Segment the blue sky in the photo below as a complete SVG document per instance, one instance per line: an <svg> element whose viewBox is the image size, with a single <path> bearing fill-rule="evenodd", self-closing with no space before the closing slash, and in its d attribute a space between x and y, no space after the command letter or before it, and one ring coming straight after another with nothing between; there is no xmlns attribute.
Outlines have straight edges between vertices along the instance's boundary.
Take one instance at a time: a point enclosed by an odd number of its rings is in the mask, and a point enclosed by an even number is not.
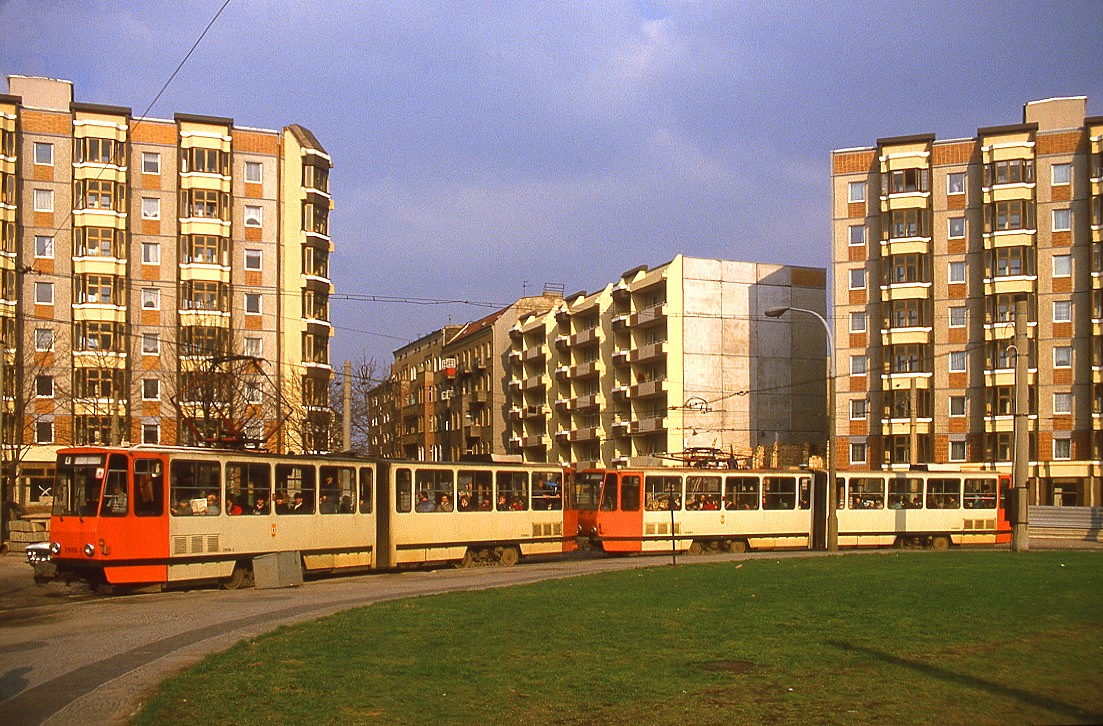
<svg viewBox="0 0 1103 726"><path fill-rule="evenodd" d="M635 2L338 2L287 0L232 0L148 115L170 119L177 112L233 117L237 125L272 128L300 122L314 132L333 157L334 362L370 356L387 366L393 349L444 324L482 317L490 308L473 304L425 305L340 300L342 294L448 299L504 304L553 282L573 291L598 289L630 267L663 263L676 254L821 266L830 264L829 175L831 149L872 145L878 137L933 132L941 139L972 136L978 127L1020 122L1024 101L1057 96L1087 95L1089 115L1103 114L1103 2ZM129 106L137 116L145 111L225 0L122 2L0 0L0 74L42 75L73 80L77 101Z"/></svg>

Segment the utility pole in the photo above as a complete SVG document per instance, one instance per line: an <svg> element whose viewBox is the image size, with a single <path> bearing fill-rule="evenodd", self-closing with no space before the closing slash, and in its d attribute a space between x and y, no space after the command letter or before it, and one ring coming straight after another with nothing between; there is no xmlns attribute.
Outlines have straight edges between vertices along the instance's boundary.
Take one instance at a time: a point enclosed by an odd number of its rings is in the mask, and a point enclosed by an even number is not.
<svg viewBox="0 0 1103 726"><path fill-rule="evenodd" d="M345 359L343 370L344 376L342 390L343 388L343 427L342 431L343 439L343 451L350 451L352 447L351 438L351 404L352 400L351 387L351 377L352 373L351 362Z"/></svg>
<svg viewBox="0 0 1103 726"><path fill-rule="evenodd" d="M1029 342L1027 336L1027 301L1025 296L1019 296L1015 302L1014 335L1015 361L1015 390L1013 428L1013 498L1012 551L1022 552L1029 551L1028 518L1028 478L1029 444L1028 423L1029 413L1028 384Z"/></svg>

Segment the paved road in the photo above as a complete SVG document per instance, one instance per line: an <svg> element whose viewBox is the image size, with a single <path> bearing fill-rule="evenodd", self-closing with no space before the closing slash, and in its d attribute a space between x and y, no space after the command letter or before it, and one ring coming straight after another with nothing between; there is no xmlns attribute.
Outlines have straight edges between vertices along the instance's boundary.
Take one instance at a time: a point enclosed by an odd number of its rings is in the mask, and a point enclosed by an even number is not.
<svg viewBox="0 0 1103 726"><path fill-rule="evenodd" d="M123 724L155 686L167 676L237 642L279 627L384 600L450 591L500 587L611 570L666 564L668 558L593 558L526 563L514 568L449 569L327 578L286 589L224 591L205 589L106 598L59 584L37 587L31 581L31 570L17 554L0 557L0 724ZM682 558L678 562L705 562L762 557L809 556L804 551ZM1036 550L1056 545L1031 541Z"/></svg>

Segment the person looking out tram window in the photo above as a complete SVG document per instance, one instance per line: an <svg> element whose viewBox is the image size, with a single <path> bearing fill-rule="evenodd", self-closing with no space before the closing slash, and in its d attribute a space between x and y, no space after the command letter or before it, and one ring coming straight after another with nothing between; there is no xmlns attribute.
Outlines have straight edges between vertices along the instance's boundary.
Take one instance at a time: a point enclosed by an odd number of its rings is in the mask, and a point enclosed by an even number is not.
<svg viewBox="0 0 1103 726"><path fill-rule="evenodd" d="M171 511L174 516L190 516L193 514L190 501L187 497L178 500L177 504L173 507Z"/></svg>
<svg viewBox="0 0 1103 726"><path fill-rule="evenodd" d="M118 516L125 515L127 511L127 499L125 488L116 483L108 484L108 489L103 501L100 514L103 516Z"/></svg>
<svg viewBox="0 0 1103 726"><path fill-rule="evenodd" d="M418 501L415 507L415 511L424 513L436 511L436 505L429 497L428 493L423 490L418 493Z"/></svg>
<svg viewBox="0 0 1103 726"><path fill-rule="evenodd" d="M445 512L449 512L453 511L453 505L448 494L445 493L440 495L440 501L437 507L437 511Z"/></svg>
<svg viewBox="0 0 1103 726"><path fill-rule="evenodd" d="M217 515L221 513L219 502L219 497L217 492L209 492L207 495L207 504L204 514L209 515Z"/></svg>
<svg viewBox="0 0 1103 726"><path fill-rule="evenodd" d="M268 514L269 507L267 498L262 494L258 494L255 499L253 507L251 511L252 514Z"/></svg>
<svg viewBox="0 0 1103 726"><path fill-rule="evenodd" d="M274 497L275 510L276 514L290 514L290 505L289 505L286 491L282 490L277 490Z"/></svg>
<svg viewBox="0 0 1103 726"><path fill-rule="evenodd" d="M238 504L236 496L228 493L226 499L226 510L228 515L233 516L237 516L243 514L243 508Z"/></svg>

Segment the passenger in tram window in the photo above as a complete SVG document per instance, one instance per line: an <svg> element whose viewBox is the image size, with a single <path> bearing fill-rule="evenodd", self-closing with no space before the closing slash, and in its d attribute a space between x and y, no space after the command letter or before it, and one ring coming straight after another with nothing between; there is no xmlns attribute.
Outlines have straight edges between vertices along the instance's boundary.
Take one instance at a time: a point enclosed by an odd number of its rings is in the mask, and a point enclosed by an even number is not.
<svg viewBox="0 0 1103 726"><path fill-rule="evenodd" d="M524 501L521 497L514 497L511 507L512 510L517 511L523 511L527 508Z"/></svg>
<svg viewBox="0 0 1103 726"><path fill-rule="evenodd" d="M701 510L711 511L715 511L719 510L719 506L717 501L713 496L705 497L703 504L701 506Z"/></svg>
<svg viewBox="0 0 1103 726"><path fill-rule="evenodd" d="M490 498L486 495L481 495L480 498L478 507L479 511L492 511L492 506Z"/></svg>
<svg viewBox="0 0 1103 726"><path fill-rule="evenodd" d="M226 500L226 511L229 516L237 516L243 513L242 507L238 504L234 495L228 493Z"/></svg>
<svg viewBox="0 0 1103 726"><path fill-rule="evenodd" d="M448 494L445 493L440 495L440 501L437 507L437 511L445 512L449 512L453 511L453 505Z"/></svg>
<svg viewBox="0 0 1103 726"><path fill-rule="evenodd" d="M352 501L350 495L346 495L341 498L338 510L339 513L353 513Z"/></svg>
<svg viewBox="0 0 1103 726"><path fill-rule="evenodd" d="M459 498L459 511L469 511L471 508L471 501L470 494L465 491L461 491Z"/></svg>
<svg viewBox="0 0 1103 726"><path fill-rule="evenodd" d="M251 511L254 514L260 514L265 515L269 513L268 500L264 494L257 494L253 507Z"/></svg>
<svg viewBox="0 0 1103 726"><path fill-rule="evenodd" d="M117 516L126 514L127 510L127 499L125 491L120 488L117 484L111 484L108 489L108 493L104 497L103 505L100 513L110 516Z"/></svg>
<svg viewBox="0 0 1103 726"><path fill-rule="evenodd" d="M204 513L207 515L217 515L221 513L219 502L219 498L217 492L209 492L207 495L207 505Z"/></svg>
<svg viewBox="0 0 1103 726"><path fill-rule="evenodd" d="M335 497L332 493L322 489L321 498L319 502L319 512L323 514L330 514L337 513L337 502Z"/></svg>
<svg viewBox="0 0 1103 726"><path fill-rule="evenodd" d="M276 514L286 514L290 513L290 507L287 500L287 493L283 490L276 490L274 498L275 510Z"/></svg>
<svg viewBox="0 0 1103 726"><path fill-rule="evenodd" d="M187 497L184 497L179 499L176 505L172 508L171 513L175 516L192 516L192 511L190 501Z"/></svg>
<svg viewBox="0 0 1103 726"><path fill-rule="evenodd" d="M418 493L418 501L415 507L415 511L420 512L432 512L436 511L436 505L429 497L426 491L423 490Z"/></svg>
<svg viewBox="0 0 1103 726"><path fill-rule="evenodd" d="M295 492L290 510L290 513L295 514L309 514L310 512L303 496L302 492Z"/></svg>
<svg viewBox="0 0 1103 726"><path fill-rule="evenodd" d="M499 494L497 501L497 511L506 511L510 509L509 502L505 494Z"/></svg>

